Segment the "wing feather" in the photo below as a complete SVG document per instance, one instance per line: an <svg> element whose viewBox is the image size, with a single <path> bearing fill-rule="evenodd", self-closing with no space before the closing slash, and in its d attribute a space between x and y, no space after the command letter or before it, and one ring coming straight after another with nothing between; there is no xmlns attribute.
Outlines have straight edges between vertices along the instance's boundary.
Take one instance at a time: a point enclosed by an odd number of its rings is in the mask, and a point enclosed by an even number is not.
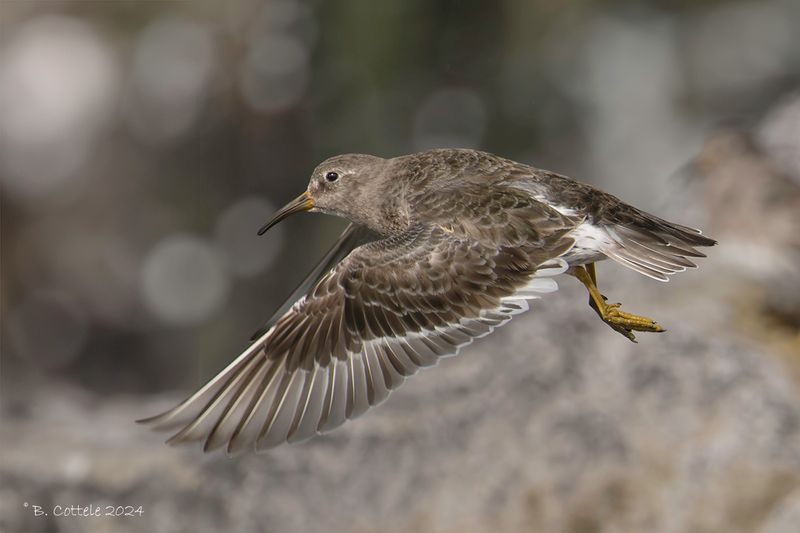
<svg viewBox="0 0 800 533"><path fill-rule="evenodd" d="M328 391L325 402L326 408L324 412L325 416L321 418L318 431L323 432L336 428L345 422L347 418L346 414L347 410L347 388L348 384L347 371L347 362L342 360L336 359L330 367L331 375Z"/></svg>
<svg viewBox="0 0 800 533"><path fill-rule="evenodd" d="M369 378L366 372L365 366L364 353L355 353L349 358L348 365L348 377L349 381L348 396L346 414L347 418L354 418L365 412L369 408L368 391Z"/></svg>
<svg viewBox="0 0 800 533"><path fill-rule="evenodd" d="M267 450L287 441L296 410L301 398L302 391L309 372L300 369L293 371L285 371L280 384L271 410L255 444L257 450Z"/></svg>
<svg viewBox="0 0 800 533"><path fill-rule="evenodd" d="M267 415L276 391L279 380L275 378L282 370L282 365L276 361L271 361L267 372L260 383L245 416L241 419L228 444L227 453L232 454L240 452L252 446L259 434Z"/></svg>
<svg viewBox="0 0 800 533"><path fill-rule="evenodd" d="M268 329L247 350L203 388L170 411L146 421L158 428L181 428L168 442L174 444L205 439L205 451L227 445L228 454L251 448L265 450L285 442L298 442L332 429L378 405L420 368L429 367L528 309L528 302L558 288L552 277L564 272L568 266L560 257L572 244L567 234L574 221L563 218L559 227L557 214L537 212L527 200L493 198L521 217L544 217L546 224L539 226L529 219L529 237L524 237L525 224L511 217L506 234L501 227L488 227L485 219L471 212L453 229L443 229L440 224L424 222L398 235L360 245L315 280L281 316L272 318ZM497 207L477 204L478 211ZM487 234L499 239L489 243Z"/></svg>
<svg viewBox="0 0 800 533"><path fill-rule="evenodd" d="M288 442L299 442L312 437L316 434L316 427L322 411L327 385L328 370L321 366L316 366L306 377L303 389L300 396L300 404L288 433Z"/></svg>

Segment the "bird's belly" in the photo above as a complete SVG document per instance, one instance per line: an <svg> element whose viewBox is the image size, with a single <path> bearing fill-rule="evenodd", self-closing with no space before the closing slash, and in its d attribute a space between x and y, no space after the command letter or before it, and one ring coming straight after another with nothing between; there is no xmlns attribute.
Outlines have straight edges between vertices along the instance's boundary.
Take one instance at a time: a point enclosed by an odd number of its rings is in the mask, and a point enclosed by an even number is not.
<svg viewBox="0 0 800 533"><path fill-rule="evenodd" d="M597 252L597 250L588 248L581 248L576 245L566 254L561 257L571 266L588 264L589 263L593 263L607 258L604 254Z"/></svg>
<svg viewBox="0 0 800 533"><path fill-rule="evenodd" d="M562 257L570 265L580 265L599 261L607 258L603 250L615 245L613 241L606 231L602 227L594 225L585 221L569 234L575 239L575 245Z"/></svg>

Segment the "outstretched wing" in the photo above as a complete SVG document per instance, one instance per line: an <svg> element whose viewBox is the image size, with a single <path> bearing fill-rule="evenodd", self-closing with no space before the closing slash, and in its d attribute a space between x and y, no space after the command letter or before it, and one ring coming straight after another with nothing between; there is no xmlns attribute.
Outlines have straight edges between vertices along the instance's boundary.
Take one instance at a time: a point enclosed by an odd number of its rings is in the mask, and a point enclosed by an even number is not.
<svg viewBox="0 0 800 533"><path fill-rule="evenodd" d="M350 223L323 258L306 277L279 308L275 312L265 325L253 334L250 340L255 341L273 326L290 308L293 304L306 295L319 281L328 272L358 246L381 238L365 226Z"/></svg>
<svg viewBox="0 0 800 533"><path fill-rule="evenodd" d="M551 276L562 273L567 265L559 257L573 245L566 226L526 242L513 229L513 244L501 238L491 243L470 237L458 223L448 227L426 221L394 236L359 246L318 281L316 285L230 365L195 394L170 411L145 421L159 428L182 428L168 441L173 444L205 439L205 451L226 445L229 454L253 447L262 451L286 441L299 441L336 427L380 403L409 376L421 368L434 365L440 357L455 354L460 347L488 333L528 307L527 301L558 288ZM520 210L516 216L533 216L533 211Z"/></svg>

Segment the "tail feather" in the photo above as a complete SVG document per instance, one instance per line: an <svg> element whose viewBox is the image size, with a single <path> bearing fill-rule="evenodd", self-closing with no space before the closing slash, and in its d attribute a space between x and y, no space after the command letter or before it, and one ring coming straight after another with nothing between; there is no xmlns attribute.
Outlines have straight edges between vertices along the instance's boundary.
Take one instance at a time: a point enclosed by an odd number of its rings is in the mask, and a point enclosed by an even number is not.
<svg viewBox="0 0 800 533"><path fill-rule="evenodd" d="M603 226L610 239L602 251L607 257L625 266L654 279L664 282L668 281L668 276L697 266L688 257L706 257L694 247L706 247L715 245L716 241L701 234L700 230L676 224L642 213L644 220L636 224L608 224Z"/></svg>

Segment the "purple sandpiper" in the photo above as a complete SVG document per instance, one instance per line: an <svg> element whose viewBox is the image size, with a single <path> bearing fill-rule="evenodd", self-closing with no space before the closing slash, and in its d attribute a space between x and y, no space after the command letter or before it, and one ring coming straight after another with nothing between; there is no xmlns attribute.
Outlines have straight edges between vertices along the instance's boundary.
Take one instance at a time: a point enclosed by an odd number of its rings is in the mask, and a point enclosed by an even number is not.
<svg viewBox="0 0 800 533"><path fill-rule="evenodd" d="M591 306L606 324L633 341L635 332L663 332L652 319L622 311L619 304L609 304L598 289L594 263L605 258L656 280L667 281L668 276L695 266L689 258L705 256L695 248L716 244L695 229L675 224L644 212L603 191L561 175L475 150L439 149L389 159L357 154L335 156L315 168L306 191L275 214L259 234L295 212L310 211L333 214L351 222L333 248L266 326L256 334L248 348L201 389L168 412L142 421L158 429L178 430L167 442L173 444L202 440L206 451L225 446L229 454L248 449L265 450L285 442L301 441L337 427L385 400L406 378L500 326L528 308L529 301L558 289L553 276L568 272L582 282L589 291Z"/></svg>

